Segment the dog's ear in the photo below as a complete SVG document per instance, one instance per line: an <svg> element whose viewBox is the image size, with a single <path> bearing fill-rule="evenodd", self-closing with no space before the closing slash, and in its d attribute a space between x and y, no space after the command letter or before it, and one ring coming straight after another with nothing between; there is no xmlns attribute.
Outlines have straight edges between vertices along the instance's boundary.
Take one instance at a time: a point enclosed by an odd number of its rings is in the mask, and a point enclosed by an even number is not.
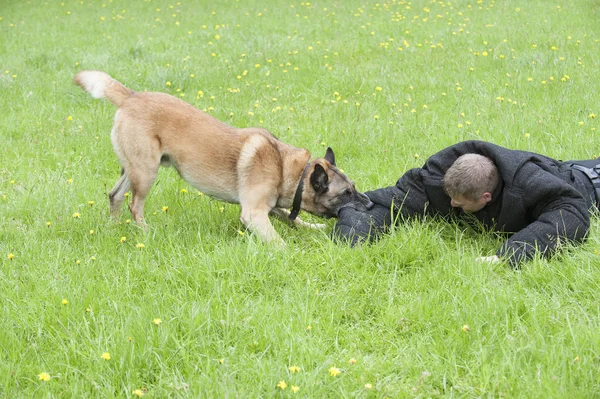
<svg viewBox="0 0 600 399"><path fill-rule="evenodd" d="M314 168L314 170L310 177L310 181L311 185L317 194L321 194L325 193L328 189L328 185L329 179L326 171L321 165L317 163Z"/></svg>
<svg viewBox="0 0 600 399"><path fill-rule="evenodd" d="M325 154L324 158L334 166L335 166L335 156L333 151L331 147L328 147Z"/></svg>

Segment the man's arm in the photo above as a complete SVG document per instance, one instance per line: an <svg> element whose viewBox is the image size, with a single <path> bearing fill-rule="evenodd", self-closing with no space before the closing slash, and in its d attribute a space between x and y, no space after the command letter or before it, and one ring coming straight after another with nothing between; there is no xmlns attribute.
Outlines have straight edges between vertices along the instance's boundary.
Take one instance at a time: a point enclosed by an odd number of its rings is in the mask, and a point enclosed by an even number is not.
<svg viewBox="0 0 600 399"><path fill-rule="evenodd" d="M566 243L581 243L585 238L590 226L589 211L585 200L577 190L559 178L540 169L530 172L534 165L529 165L523 174L524 178L519 182L521 187L524 187L526 207L533 221L523 229L510 237L495 254L500 258L506 260L514 267L531 259L538 253L543 257L548 257Z"/></svg>
<svg viewBox="0 0 600 399"><path fill-rule="evenodd" d="M363 241L370 241L385 233L398 218L404 219L425 214L428 200L427 194L422 181L422 169L412 169L407 172L397 181L396 185L382 188L365 193L375 205L370 211L362 212L350 207L342 208L338 216L339 219L332 234L334 239L350 242L351 246Z"/></svg>

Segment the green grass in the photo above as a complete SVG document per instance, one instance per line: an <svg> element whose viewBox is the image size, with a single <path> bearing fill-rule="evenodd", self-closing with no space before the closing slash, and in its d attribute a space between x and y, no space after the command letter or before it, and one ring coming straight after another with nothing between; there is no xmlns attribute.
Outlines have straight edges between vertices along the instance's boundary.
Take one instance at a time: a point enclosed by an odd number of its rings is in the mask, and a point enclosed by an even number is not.
<svg viewBox="0 0 600 399"><path fill-rule="evenodd" d="M363 191L390 185L407 169L420 166L428 156L462 139L480 139L565 159L584 159L600 155L599 133L600 3L592 0L487 0L358 2L354 1L143 1L95 0L28 2L4 0L0 6L0 270L0 396L9 398L136 397L135 389L147 397L301 397L305 398L502 397L600 398L599 221L594 217L588 242L549 261L535 260L519 271L474 263L474 257L493 254L503 238L432 220L400 227L374 245L353 249L331 243L327 232L296 230L273 221L288 246L277 251L247 233L239 220L239 208L201 196L170 170L162 170L146 204L147 234L129 222L126 209L119 223L109 219L107 194L121 172L109 140L115 106L93 99L72 83L73 75L83 69L102 69L134 90L168 91L236 127L263 126L284 141L321 156L327 146L333 146L339 164Z"/></svg>

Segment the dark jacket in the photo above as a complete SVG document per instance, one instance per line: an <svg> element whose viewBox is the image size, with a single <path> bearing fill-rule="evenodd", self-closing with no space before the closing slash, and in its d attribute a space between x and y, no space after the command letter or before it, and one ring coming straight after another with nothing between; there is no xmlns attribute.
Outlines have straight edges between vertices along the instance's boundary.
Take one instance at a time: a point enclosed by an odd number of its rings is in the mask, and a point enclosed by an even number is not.
<svg viewBox="0 0 600 399"><path fill-rule="evenodd" d="M484 226L494 231L513 233L497 252L497 256L507 260L514 266L533 257L536 252L547 258L562 242L580 242L584 240L590 226L589 209L595 205L595 194L591 182L582 172L573 170L568 162L561 162L535 153L508 149L483 141L466 141L447 148L430 157L422 167L409 170L394 185L366 193L375 205L369 212L359 212L352 208L344 208L340 211L339 220L334 229L334 237L348 240L353 244L365 240L375 238L395 222L426 216L452 216L463 218L462 210L450 206L450 198L443 189L443 176L456 159L463 154L476 153L491 158L497 167L501 178L499 186L492 194L492 199L481 211L471 214Z"/></svg>

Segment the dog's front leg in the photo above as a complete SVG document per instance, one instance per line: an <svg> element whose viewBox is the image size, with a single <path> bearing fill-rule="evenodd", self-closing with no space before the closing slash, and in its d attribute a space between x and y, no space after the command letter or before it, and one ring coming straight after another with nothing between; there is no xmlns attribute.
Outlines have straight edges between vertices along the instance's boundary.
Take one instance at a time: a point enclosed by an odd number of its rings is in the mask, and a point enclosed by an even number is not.
<svg viewBox="0 0 600 399"><path fill-rule="evenodd" d="M285 246L283 239L278 235L270 221L268 216L270 211L266 209L250 209L246 207L242 207L241 220L248 229L257 234L260 238L266 242L272 242L282 247Z"/></svg>
<svg viewBox="0 0 600 399"><path fill-rule="evenodd" d="M324 229L328 226L325 224L318 224L305 222L298 217L296 217L293 221L289 219L290 211L286 209L282 208L273 208L270 213L271 214L276 217L292 226L297 227L301 227L315 229Z"/></svg>

